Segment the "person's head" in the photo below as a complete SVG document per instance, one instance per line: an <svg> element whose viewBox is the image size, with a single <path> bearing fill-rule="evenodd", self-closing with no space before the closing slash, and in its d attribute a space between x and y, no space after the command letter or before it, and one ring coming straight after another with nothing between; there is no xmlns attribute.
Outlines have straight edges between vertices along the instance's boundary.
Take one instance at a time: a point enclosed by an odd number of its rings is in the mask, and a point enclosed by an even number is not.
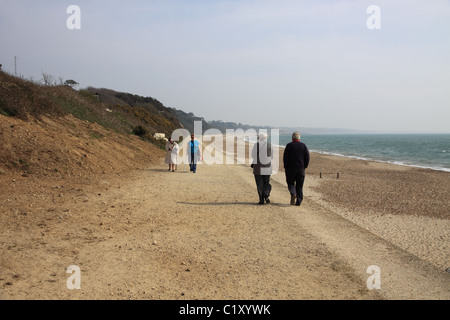
<svg viewBox="0 0 450 320"><path fill-rule="evenodd" d="M169 141L171 143L173 143L174 142L172 138L170 138Z"/></svg>
<svg viewBox="0 0 450 320"><path fill-rule="evenodd" d="M193 141L195 139L195 135L193 134L191 134L191 140Z"/></svg>
<svg viewBox="0 0 450 320"><path fill-rule="evenodd" d="M258 136L258 139L261 141L266 141L268 137L267 133L263 132L260 132Z"/></svg>
<svg viewBox="0 0 450 320"><path fill-rule="evenodd" d="M292 140L300 140L301 138L301 136L299 132L294 132L292 135Z"/></svg>

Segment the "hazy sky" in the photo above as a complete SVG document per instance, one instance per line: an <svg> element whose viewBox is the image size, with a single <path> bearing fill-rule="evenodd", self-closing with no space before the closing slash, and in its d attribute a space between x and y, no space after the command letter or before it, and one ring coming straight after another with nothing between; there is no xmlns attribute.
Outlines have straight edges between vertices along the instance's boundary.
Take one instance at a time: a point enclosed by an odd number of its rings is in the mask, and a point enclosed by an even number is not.
<svg viewBox="0 0 450 320"><path fill-rule="evenodd" d="M450 0L381 0L337 1L234 0L134 1L99 0L81 1L0 0L0 63L7 72L14 73L14 56L17 56L17 73L27 78L42 79L42 72L78 81L82 89L89 86L108 88L155 98L167 106L191 112L208 120L223 120L255 125L340 128L408 132L450 132ZM66 23L71 14L66 13L69 5L78 5L81 11L80 29L69 30ZM368 29L367 20L376 17L366 11L371 4L380 7L380 29Z"/></svg>

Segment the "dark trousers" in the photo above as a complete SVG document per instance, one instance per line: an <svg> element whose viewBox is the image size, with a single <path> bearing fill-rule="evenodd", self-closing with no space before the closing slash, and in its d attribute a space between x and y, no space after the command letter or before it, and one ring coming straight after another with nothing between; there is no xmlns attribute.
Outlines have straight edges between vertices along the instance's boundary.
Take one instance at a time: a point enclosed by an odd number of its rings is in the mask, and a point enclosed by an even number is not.
<svg viewBox="0 0 450 320"><path fill-rule="evenodd" d="M303 187L305 179L305 176L300 169L286 169L285 171L288 188L291 194L297 196L297 200L296 204L299 205L303 200Z"/></svg>
<svg viewBox="0 0 450 320"><path fill-rule="evenodd" d="M190 156L189 160L190 164L190 171L193 171L195 173L197 169L197 155L193 153L191 153Z"/></svg>
<svg viewBox="0 0 450 320"><path fill-rule="evenodd" d="M270 194L272 187L270 183L270 177L272 176L266 175L255 175L255 180L259 197L260 202L264 202L263 201L270 196Z"/></svg>

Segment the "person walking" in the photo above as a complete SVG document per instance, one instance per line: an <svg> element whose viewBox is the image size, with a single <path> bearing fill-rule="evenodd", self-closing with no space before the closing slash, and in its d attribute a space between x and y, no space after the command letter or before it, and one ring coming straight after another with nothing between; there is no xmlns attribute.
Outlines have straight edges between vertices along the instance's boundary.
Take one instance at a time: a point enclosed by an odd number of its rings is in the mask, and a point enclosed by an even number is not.
<svg viewBox="0 0 450 320"><path fill-rule="evenodd" d="M188 154L189 158L190 170L191 172L196 173L197 169L197 164L201 159L201 149L200 144L196 139L195 141L195 136L193 133L191 136L191 141L188 142Z"/></svg>
<svg viewBox="0 0 450 320"><path fill-rule="evenodd" d="M271 144L267 141L267 137L268 137L266 133L260 133L258 137L258 142L253 146L252 154L253 162L251 166L253 169L253 173L255 177L255 180L259 197L259 204L270 203L270 199L269 199L272 188L270 183L270 179L272 174L272 166L271 161L273 156L272 152L272 148Z"/></svg>
<svg viewBox="0 0 450 320"><path fill-rule="evenodd" d="M179 149L179 147L177 143L171 139L169 139L169 140L166 144L165 148L166 152L165 163L169 165L169 171L175 172L175 169L177 164Z"/></svg>
<svg viewBox="0 0 450 320"><path fill-rule="evenodd" d="M294 132L292 136L292 141L286 146L283 157L286 180L291 197L291 205L300 206L303 200L303 187L305 179L305 169L307 169L309 165L310 159L309 151L306 145L300 141L301 136L299 132Z"/></svg>

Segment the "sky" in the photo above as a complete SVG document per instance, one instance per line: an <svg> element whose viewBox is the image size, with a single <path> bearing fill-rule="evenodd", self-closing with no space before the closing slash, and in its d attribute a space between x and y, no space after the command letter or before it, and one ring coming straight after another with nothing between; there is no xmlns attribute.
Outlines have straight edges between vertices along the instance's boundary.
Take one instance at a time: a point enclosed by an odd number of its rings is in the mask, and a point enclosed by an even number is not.
<svg viewBox="0 0 450 320"><path fill-rule="evenodd" d="M253 125L266 125L277 127L341 128L385 132L450 133L450 0L367 0L317 1L285 0L133 0L129 1L105 0L0 0L0 63L5 71L15 74L14 57L17 57L17 75L40 81L43 73L80 82L80 88L90 87L105 88L156 98L166 106L193 113L208 120L221 120ZM79 6L79 15L67 10L70 5ZM376 5L377 11L367 10Z"/></svg>

